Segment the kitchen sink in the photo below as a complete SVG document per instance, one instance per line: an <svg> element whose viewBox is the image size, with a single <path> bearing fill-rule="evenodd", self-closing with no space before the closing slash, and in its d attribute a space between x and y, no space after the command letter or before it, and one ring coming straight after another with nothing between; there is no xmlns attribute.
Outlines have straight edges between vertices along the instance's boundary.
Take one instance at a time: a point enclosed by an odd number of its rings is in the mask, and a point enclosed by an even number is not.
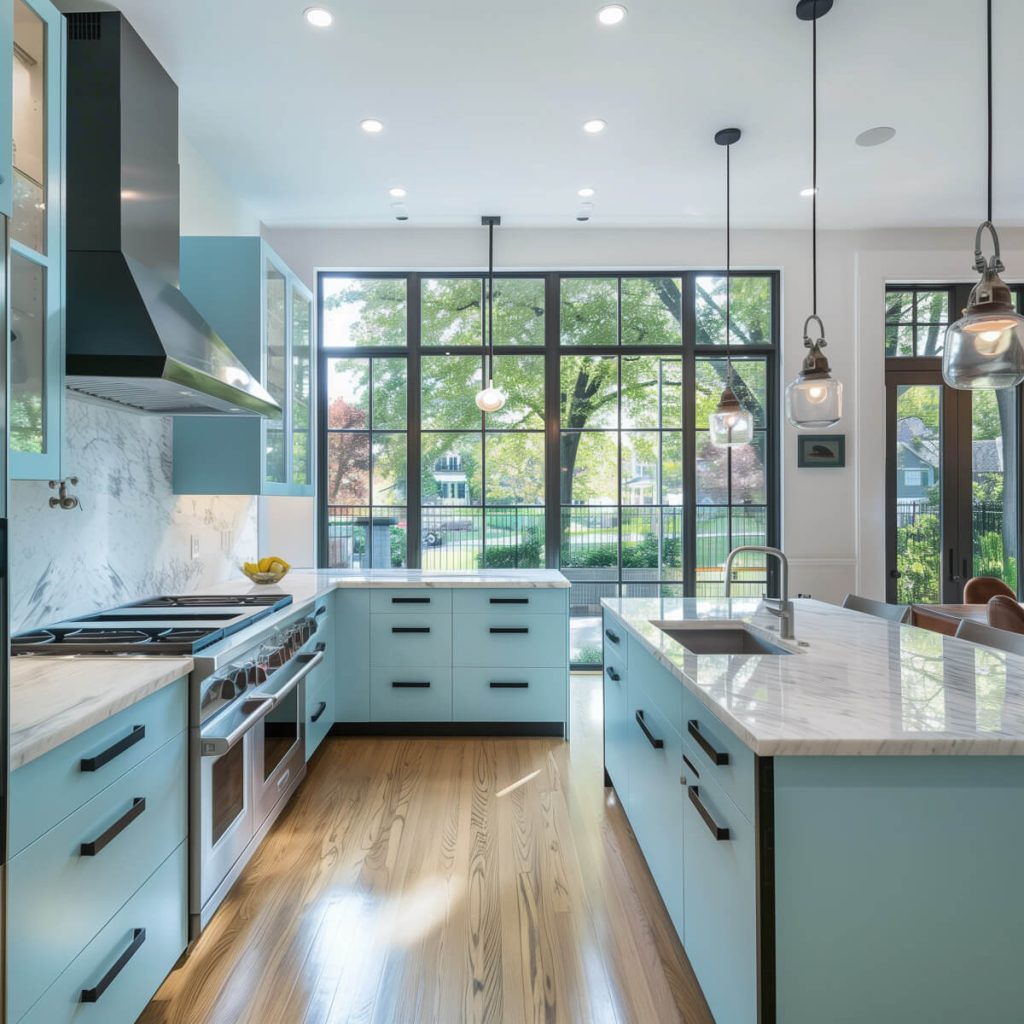
<svg viewBox="0 0 1024 1024"><path fill-rule="evenodd" d="M700 654L753 655L759 654L778 655L790 655L793 651L764 637L750 629L745 623L733 620L697 620L690 622L674 620L651 620L653 624L667 636L692 653Z"/></svg>

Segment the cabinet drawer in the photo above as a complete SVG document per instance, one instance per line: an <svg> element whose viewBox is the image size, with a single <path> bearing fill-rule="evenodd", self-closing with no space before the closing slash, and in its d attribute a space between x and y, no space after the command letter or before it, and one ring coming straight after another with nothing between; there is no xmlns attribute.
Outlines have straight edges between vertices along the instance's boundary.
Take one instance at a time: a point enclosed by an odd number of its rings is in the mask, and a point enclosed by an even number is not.
<svg viewBox="0 0 1024 1024"><path fill-rule="evenodd" d="M371 722L423 722L452 720L452 673L449 667L402 667L371 668L371 687L370 700Z"/></svg>
<svg viewBox="0 0 1024 1024"><path fill-rule="evenodd" d="M135 769L127 773L16 856L9 864L9 1002L11 1019L18 1020L136 890L185 838L187 814L187 754L185 733L180 733ZM83 852L83 843L100 846L91 857ZM138 801L146 801L140 813Z"/></svg>
<svg viewBox="0 0 1024 1024"><path fill-rule="evenodd" d="M614 785L620 802L625 807L628 800L628 767L627 744L629 737L627 729L627 669L606 646L603 685L604 707L604 754L605 768Z"/></svg>
<svg viewBox="0 0 1024 1024"><path fill-rule="evenodd" d="M602 639L605 652L614 651L624 665L628 665L628 643L625 628L614 619L606 610L603 614Z"/></svg>
<svg viewBox="0 0 1024 1024"><path fill-rule="evenodd" d="M451 665L452 625L450 616L429 614L389 614L374 615L370 616L370 666L447 666ZM344 659L343 650L339 656Z"/></svg>
<svg viewBox="0 0 1024 1024"><path fill-rule="evenodd" d="M752 1022L757 1020L757 933L755 834L753 827L715 782L706 780L703 774L698 785L690 774L683 809L683 857L685 872L684 896L686 912L684 946L716 1022ZM728 829L728 838L721 838L712 829Z"/></svg>
<svg viewBox="0 0 1024 1024"><path fill-rule="evenodd" d="M753 821L755 804L755 766L753 752L705 706L694 697L686 701L686 718L684 735L691 757L701 774L702 779L712 779L735 804L749 821Z"/></svg>
<svg viewBox="0 0 1024 1024"><path fill-rule="evenodd" d="M567 618L561 615L543 614L520 615L512 611L498 614L460 614L454 637L453 663L457 666L565 667L567 663Z"/></svg>
<svg viewBox="0 0 1024 1024"><path fill-rule="evenodd" d="M369 718L370 613L369 608L370 591L340 589L334 592L334 627L333 638L334 654L335 720L341 722L367 722Z"/></svg>
<svg viewBox="0 0 1024 1024"><path fill-rule="evenodd" d="M628 636L628 662L631 680L643 685L648 694L648 698L668 719L673 728L681 735L685 733L684 706L688 693L686 685L671 673L637 640L632 636Z"/></svg>
<svg viewBox="0 0 1024 1024"><path fill-rule="evenodd" d="M186 728L187 722L187 691L184 679L173 683L15 771L10 780L10 849L13 856L58 822L77 809ZM83 771L83 759L93 759L93 765L87 762Z"/></svg>
<svg viewBox="0 0 1024 1024"><path fill-rule="evenodd" d="M55 981L23 1019L21 1024L127 1024L137 1018L172 968L187 943L187 844L182 843L166 860ZM106 980L106 986L93 1002L82 1002L83 991L89 990L93 997ZM114 974L117 964L137 946L120 969ZM144 928L144 939L137 933Z"/></svg>
<svg viewBox="0 0 1024 1024"><path fill-rule="evenodd" d="M370 594L370 605L371 613L414 612L450 613L452 606L451 591L447 589L429 588L398 588L396 589L371 589Z"/></svg>
<svg viewBox="0 0 1024 1024"><path fill-rule="evenodd" d="M547 613L565 615L567 611L567 590L538 588L496 588L492 589L460 588L452 591L453 610L457 613L461 612L476 613L513 612L517 614Z"/></svg>
<svg viewBox="0 0 1024 1024"><path fill-rule="evenodd" d="M326 678L318 685L306 688L306 761L310 759L331 728L334 722L334 687L332 679Z"/></svg>
<svg viewBox="0 0 1024 1024"><path fill-rule="evenodd" d="M467 722L565 722L567 673L563 668L526 668L516 665L497 669L462 667L453 670L453 720Z"/></svg>

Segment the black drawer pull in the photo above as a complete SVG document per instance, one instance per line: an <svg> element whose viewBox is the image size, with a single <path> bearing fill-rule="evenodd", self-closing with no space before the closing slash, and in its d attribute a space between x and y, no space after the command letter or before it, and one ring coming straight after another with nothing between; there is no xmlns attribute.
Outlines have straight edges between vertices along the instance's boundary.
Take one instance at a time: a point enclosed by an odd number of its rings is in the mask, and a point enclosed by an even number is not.
<svg viewBox="0 0 1024 1024"><path fill-rule="evenodd" d="M326 606L318 607L314 613L314 617L319 617L326 614Z"/></svg>
<svg viewBox="0 0 1024 1024"><path fill-rule="evenodd" d="M693 737L704 752L713 763L718 766L728 765L730 762L729 754L726 752L717 751L708 740L701 732L698 720L689 720L687 726L689 734Z"/></svg>
<svg viewBox="0 0 1024 1024"><path fill-rule="evenodd" d="M406 627L400 626L393 626L390 631L394 634L429 634L431 631L431 627L427 626Z"/></svg>
<svg viewBox="0 0 1024 1024"><path fill-rule="evenodd" d="M394 605L413 604L430 604L432 599L431 597L392 597L390 602Z"/></svg>
<svg viewBox="0 0 1024 1024"><path fill-rule="evenodd" d="M317 643L314 649L314 653L321 653L325 652L327 647L326 643Z"/></svg>
<svg viewBox="0 0 1024 1024"><path fill-rule="evenodd" d="M325 711L327 706L326 702L322 701L318 703L316 710L311 717L311 722L316 723Z"/></svg>
<svg viewBox="0 0 1024 1024"><path fill-rule="evenodd" d="M520 635L529 633L529 627L490 627L489 632L492 634L520 634Z"/></svg>
<svg viewBox="0 0 1024 1024"><path fill-rule="evenodd" d="M137 927L133 932L133 938L130 944L118 958L96 987L82 990L80 1000L84 1003L96 1003L115 979L143 945L146 939L146 929Z"/></svg>
<svg viewBox="0 0 1024 1024"><path fill-rule="evenodd" d="M432 684L428 681L393 681L391 685L394 688L403 689L407 688L411 689L430 688Z"/></svg>
<svg viewBox="0 0 1024 1024"><path fill-rule="evenodd" d="M612 643L619 644L620 642L620 637L610 629L605 629L605 635Z"/></svg>
<svg viewBox="0 0 1024 1024"><path fill-rule="evenodd" d="M80 760L80 770L84 772L94 772L145 738L145 725L135 725L130 733L94 757L84 758Z"/></svg>
<svg viewBox="0 0 1024 1024"><path fill-rule="evenodd" d="M491 605L529 605L529 597L493 597L488 600Z"/></svg>
<svg viewBox="0 0 1024 1024"><path fill-rule="evenodd" d="M653 736L646 724L644 717L644 713L641 709L636 711L636 721L653 748L661 750L664 746L664 741Z"/></svg>
<svg viewBox="0 0 1024 1024"><path fill-rule="evenodd" d="M501 689L522 689L530 687L528 682L511 682L493 681L489 683L490 688Z"/></svg>
<svg viewBox="0 0 1024 1024"><path fill-rule="evenodd" d="M606 673L611 680L617 682L621 680L620 674L615 670L613 666L610 665L606 667Z"/></svg>
<svg viewBox="0 0 1024 1024"><path fill-rule="evenodd" d="M689 799L694 806L709 829L716 841L725 841L730 839L730 828L720 826L715 822L710 813L700 800L698 787L692 785L688 790Z"/></svg>
<svg viewBox="0 0 1024 1024"><path fill-rule="evenodd" d="M685 764L694 775L698 778L700 777L700 772L685 754L682 757L682 759Z"/></svg>
<svg viewBox="0 0 1024 1024"><path fill-rule="evenodd" d="M80 855L91 857L97 854L146 810L146 799L141 797L135 797L132 806L127 812L97 838L90 842L80 844Z"/></svg>

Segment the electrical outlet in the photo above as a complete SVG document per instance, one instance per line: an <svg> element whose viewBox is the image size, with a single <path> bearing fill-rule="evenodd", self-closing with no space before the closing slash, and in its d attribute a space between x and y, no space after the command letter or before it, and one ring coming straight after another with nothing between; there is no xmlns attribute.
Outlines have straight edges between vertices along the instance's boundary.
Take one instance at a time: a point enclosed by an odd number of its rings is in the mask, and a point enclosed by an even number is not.
<svg viewBox="0 0 1024 1024"><path fill-rule="evenodd" d="M198 535L193 534L191 537L191 558L194 560L199 557L200 548Z"/></svg>

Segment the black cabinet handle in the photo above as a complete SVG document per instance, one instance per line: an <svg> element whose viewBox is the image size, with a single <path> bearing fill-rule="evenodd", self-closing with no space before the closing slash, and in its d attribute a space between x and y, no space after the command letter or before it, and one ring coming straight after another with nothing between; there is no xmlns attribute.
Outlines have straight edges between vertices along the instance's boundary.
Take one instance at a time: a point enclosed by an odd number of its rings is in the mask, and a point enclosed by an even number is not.
<svg viewBox="0 0 1024 1024"><path fill-rule="evenodd" d="M84 1003L96 1003L115 979L143 945L146 939L146 929L137 927L133 932L133 939L129 945L100 981L96 987L81 990L80 1001Z"/></svg>
<svg viewBox="0 0 1024 1024"><path fill-rule="evenodd" d="M694 806L709 829L716 841L725 841L730 839L730 828L719 826L714 820L710 813L700 800L698 787L692 785L688 790L689 799Z"/></svg>
<svg viewBox="0 0 1024 1024"><path fill-rule="evenodd" d="M605 671L611 680L617 682L621 680L620 674L615 670L612 665L607 666Z"/></svg>
<svg viewBox="0 0 1024 1024"><path fill-rule="evenodd" d="M689 720L687 726L689 734L693 737L704 752L713 763L718 766L728 765L730 762L729 754L726 752L717 751L700 731L699 722L696 720Z"/></svg>
<svg viewBox="0 0 1024 1024"><path fill-rule="evenodd" d="M427 626L406 627L398 626L393 626L390 631L394 634L429 634L431 631L431 627Z"/></svg>
<svg viewBox="0 0 1024 1024"><path fill-rule="evenodd" d="M316 710L311 717L311 722L316 723L325 711L327 706L326 702L319 702Z"/></svg>
<svg viewBox="0 0 1024 1024"><path fill-rule="evenodd" d="M97 854L146 810L146 802L145 798L138 797L133 800L132 806L125 814L93 841L82 843L80 847L80 855L92 857Z"/></svg>
<svg viewBox="0 0 1024 1024"><path fill-rule="evenodd" d="M94 757L84 758L80 760L80 770L84 772L94 772L145 738L145 725L135 725L130 733Z"/></svg>
<svg viewBox="0 0 1024 1024"><path fill-rule="evenodd" d="M490 627L489 632L492 634L529 634L529 627Z"/></svg>
<svg viewBox="0 0 1024 1024"><path fill-rule="evenodd" d="M617 644L619 641L619 633L614 633L609 629L604 630L604 634L613 644Z"/></svg>
<svg viewBox="0 0 1024 1024"><path fill-rule="evenodd" d="M432 599L429 597L392 597L390 602L394 605L413 604L430 604Z"/></svg>
<svg viewBox="0 0 1024 1024"><path fill-rule="evenodd" d="M529 597L493 597L488 600L491 605L529 605Z"/></svg>
<svg viewBox="0 0 1024 1024"><path fill-rule="evenodd" d="M430 688L431 684L429 681L392 681L392 688L404 689L405 688L415 689L424 688Z"/></svg>
<svg viewBox="0 0 1024 1024"><path fill-rule="evenodd" d="M489 683L490 688L501 689L514 689L529 688L529 682L509 682L493 681Z"/></svg>
<svg viewBox="0 0 1024 1024"><path fill-rule="evenodd" d="M664 746L664 741L653 736L648 728L644 719L644 712L637 709L635 717L637 723L653 748L661 750Z"/></svg>
<svg viewBox="0 0 1024 1024"><path fill-rule="evenodd" d="M685 754L681 757L683 761L690 771L698 778L700 777L700 772Z"/></svg>
<svg viewBox="0 0 1024 1024"><path fill-rule="evenodd" d="M326 614L326 606L318 607L314 613L314 617L319 617Z"/></svg>
<svg viewBox="0 0 1024 1024"><path fill-rule="evenodd" d="M314 649L314 653L322 653L326 651L326 643L317 643Z"/></svg>

